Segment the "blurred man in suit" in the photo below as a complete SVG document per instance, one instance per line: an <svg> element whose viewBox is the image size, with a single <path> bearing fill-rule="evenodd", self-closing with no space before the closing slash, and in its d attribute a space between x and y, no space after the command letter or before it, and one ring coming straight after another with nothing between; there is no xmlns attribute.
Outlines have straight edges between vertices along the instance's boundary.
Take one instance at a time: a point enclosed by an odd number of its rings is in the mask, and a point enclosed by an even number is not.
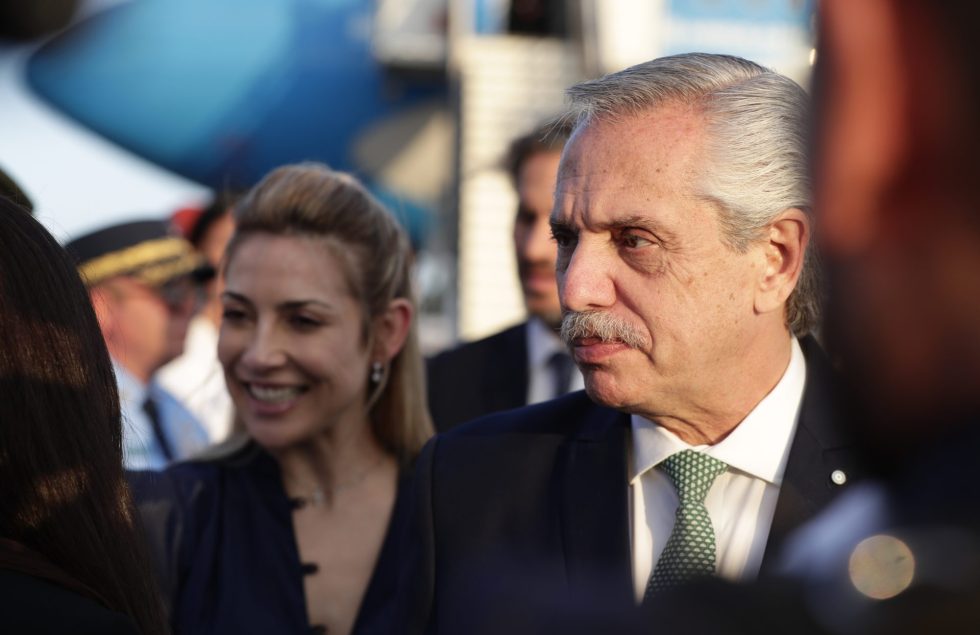
<svg viewBox="0 0 980 635"><path fill-rule="evenodd" d="M545 125L513 141L505 163L515 188L518 200L513 236L517 267L528 319L522 323L478 341L465 344L428 360L428 402L437 431L444 431L460 423L496 411L510 409L550 399L582 387L582 378L558 336L561 318L555 275L556 248L551 236L549 221L560 155L570 131L568 126Z"/></svg>
<svg viewBox="0 0 980 635"><path fill-rule="evenodd" d="M569 89L575 127L562 155L551 225L558 247L557 272L563 317L562 334L585 377L586 392L476 421L441 435L427 445L418 462L417 550L406 622L416 632L522 632L545 605L582 606L571 598L626 610L695 577L717 575L734 580L752 579L771 565L783 538L823 507L861 472L836 411L829 364L809 335L820 309L816 271L807 249L812 230L806 156L807 97L796 83L751 62L730 56L689 54L655 60Z"/></svg>

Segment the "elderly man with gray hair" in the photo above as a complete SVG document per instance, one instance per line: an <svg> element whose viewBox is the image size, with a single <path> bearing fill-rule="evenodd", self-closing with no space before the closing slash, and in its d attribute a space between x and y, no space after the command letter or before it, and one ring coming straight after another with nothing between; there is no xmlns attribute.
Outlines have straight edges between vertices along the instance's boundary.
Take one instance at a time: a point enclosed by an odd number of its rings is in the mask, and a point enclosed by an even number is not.
<svg viewBox="0 0 980 635"><path fill-rule="evenodd" d="M586 390L546 403L480 419L432 440L418 461L416 523L419 534L405 621L412 632L524 632L547 605L583 607L579 599L632 606L701 575L750 580L765 572L785 535L817 512L861 473L853 448L835 413L830 366L810 334L818 317L819 293L814 259L807 249L813 233L807 165L807 96L795 82L749 61L723 55L687 54L654 60L569 89L574 130L561 158L551 223L558 249L557 276L563 316L562 335L585 379Z"/></svg>

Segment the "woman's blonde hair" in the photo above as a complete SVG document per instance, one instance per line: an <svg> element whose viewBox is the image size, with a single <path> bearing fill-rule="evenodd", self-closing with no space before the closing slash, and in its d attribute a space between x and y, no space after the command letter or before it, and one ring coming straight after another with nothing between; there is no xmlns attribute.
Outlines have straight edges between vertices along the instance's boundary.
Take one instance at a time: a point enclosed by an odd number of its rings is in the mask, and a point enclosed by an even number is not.
<svg viewBox="0 0 980 635"><path fill-rule="evenodd" d="M384 313L394 299L403 298L415 305L410 274L412 254L406 233L392 215L352 176L316 163L303 163L281 167L272 171L235 206L236 231L226 250L225 267L232 260L237 247L248 237L258 233L321 238L332 255L342 263L343 273L352 295L362 305L364 342L372 341L371 327L373 320ZM412 461L433 430L426 403L423 364L418 342L416 321L414 317L404 346L392 360L383 380L369 396L370 420L377 440L404 464Z"/></svg>

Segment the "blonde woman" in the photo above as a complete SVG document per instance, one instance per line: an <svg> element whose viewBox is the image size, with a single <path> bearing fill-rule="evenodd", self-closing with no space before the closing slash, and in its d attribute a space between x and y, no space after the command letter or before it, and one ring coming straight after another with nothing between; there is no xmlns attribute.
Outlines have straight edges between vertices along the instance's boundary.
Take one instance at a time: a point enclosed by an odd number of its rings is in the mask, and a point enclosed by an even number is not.
<svg viewBox="0 0 980 635"><path fill-rule="evenodd" d="M217 348L230 394L247 434L206 458L180 464L139 482L141 509L157 555L176 633L234 633L385 632L403 547L408 468L431 431L415 327L408 240L396 221L354 178L315 164L302 164L275 169L235 207L237 230L226 252L222 324Z"/></svg>

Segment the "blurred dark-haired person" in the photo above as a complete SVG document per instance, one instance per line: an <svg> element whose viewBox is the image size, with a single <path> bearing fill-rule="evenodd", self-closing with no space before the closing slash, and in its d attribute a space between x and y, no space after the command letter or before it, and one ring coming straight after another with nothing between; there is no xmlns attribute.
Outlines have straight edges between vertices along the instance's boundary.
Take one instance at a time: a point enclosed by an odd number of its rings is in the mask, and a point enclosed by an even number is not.
<svg viewBox="0 0 980 635"><path fill-rule="evenodd" d="M879 481L851 492L799 534L786 555L786 570L807 581L802 604L824 631L846 633L980 633L980 481L974 471L980 451L980 182L975 151L980 144L980 39L980 4L965 1L873 0L858 3L830 0L821 3L816 178L825 252L830 260L831 294L827 339L849 375L857 430Z"/></svg>
<svg viewBox="0 0 980 635"><path fill-rule="evenodd" d="M427 362L429 407L437 430L444 431L460 423L497 411L510 409L551 399L583 387L582 377L558 335L561 313L555 276L556 249L549 223L561 151L570 133L569 125L546 124L511 142L505 163L515 188L518 202L514 223L513 240L522 293L528 317L526 321L480 340L464 344L435 356Z"/></svg>
<svg viewBox="0 0 980 635"><path fill-rule="evenodd" d="M423 369L416 333L408 238L393 216L352 177L317 164L299 164L273 170L235 206L237 228L227 250L218 355L245 434L197 460L177 464L159 475L143 475L137 497L158 559L174 631L181 633L396 633L391 613L405 546L409 469L432 430L426 407Z"/></svg>
<svg viewBox="0 0 980 635"><path fill-rule="evenodd" d="M94 633L163 635L167 630L147 557L133 527L134 510L123 478L121 417L112 366L84 287L69 256L26 210L0 195L0 633Z"/></svg>
<svg viewBox="0 0 980 635"><path fill-rule="evenodd" d="M157 219L114 224L73 239L65 247L76 259L81 277L85 282L116 372L124 423L124 460L128 469L159 469L172 461L187 457L208 446L207 434L195 416L155 380L155 374L162 366L182 353L190 319L199 308L202 283L213 276L213 271L185 240L173 234L165 223Z"/></svg>
<svg viewBox="0 0 980 635"><path fill-rule="evenodd" d="M216 354L218 332L221 323L223 280L220 269L226 247L235 227L232 206L237 198L236 193L223 193L215 196L211 203L202 209L182 210L173 216L187 220L181 224L181 232L217 273L204 286L204 301L201 309L190 321L183 353L160 369L156 375L157 381L193 413L206 429L211 443L218 443L228 438L233 429L234 415L233 404L226 388L222 369Z"/></svg>
<svg viewBox="0 0 980 635"><path fill-rule="evenodd" d="M809 251L812 217L807 158L808 97L794 81L747 60L730 56L692 53L653 60L568 89L575 126L561 156L551 226L558 247L557 278L563 317L562 334L585 378L586 391L481 419L438 435L421 453L417 475L417 563L412 566L407 631L487 633L527 631L527 619L548 596L628 609L699 577L752 580L771 568L784 538L857 480L862 468L836 409L831 365L812 335L821 305L815 263Z"/></svg>

